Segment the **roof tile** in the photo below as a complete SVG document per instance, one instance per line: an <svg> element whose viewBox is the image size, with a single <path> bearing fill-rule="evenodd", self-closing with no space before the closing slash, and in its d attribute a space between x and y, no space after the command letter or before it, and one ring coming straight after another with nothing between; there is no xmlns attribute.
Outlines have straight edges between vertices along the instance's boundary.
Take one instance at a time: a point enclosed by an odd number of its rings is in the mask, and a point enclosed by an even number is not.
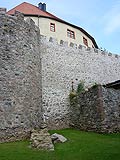
<svg viewBox="0 0 120 160"><path fill-rule="evenodd" d="M26 15L36 15L40 16L41 15L42 16L49 17L57 19L59 19L59 18L49 13L50 12L43 11L40 9L38 7L26 2L24 2L19 5L8 11L7 13L11 15L14 15L15 11L16 10Z"/></svg>

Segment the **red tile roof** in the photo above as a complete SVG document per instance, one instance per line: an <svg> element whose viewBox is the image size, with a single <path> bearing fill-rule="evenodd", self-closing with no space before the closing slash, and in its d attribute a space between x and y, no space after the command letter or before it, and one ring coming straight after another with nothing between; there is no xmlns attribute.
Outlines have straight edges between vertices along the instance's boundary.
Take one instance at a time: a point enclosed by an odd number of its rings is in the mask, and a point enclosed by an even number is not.
<svg viewBox="0 0 120 160"><path fill-rule="evenodd" d="M38 7L26 2L24 2L14 8L8 11L7 14L14 15L15 11L15 10L20 12L24 14L25 15L35 15L49 17L57 19L60 19L55 16L49 13L50 12L43 11L40 9Z"/></svg>

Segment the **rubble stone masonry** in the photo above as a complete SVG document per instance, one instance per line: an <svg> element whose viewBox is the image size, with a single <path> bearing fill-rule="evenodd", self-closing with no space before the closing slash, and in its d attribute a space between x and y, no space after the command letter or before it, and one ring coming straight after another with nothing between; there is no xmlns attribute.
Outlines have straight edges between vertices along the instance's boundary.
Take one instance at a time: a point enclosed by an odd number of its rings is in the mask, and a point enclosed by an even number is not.
<svg viewBox="0 0 120 160"><path fill-rule="evenodd" d="M107 133L120 132L120 90L118 90L111 88L106 88L100 85L99 85L88 89L90 90L81 93L73 99L71 101L71 123L70 123L72 127L82 130L89 131L93 131L101 133Z"/></svg>
<svg viewBox="0 0 120 160"><path fill-rule="evenodd" d="M92 48L86 48L80 45L78 46L72 43L68 47L68 43L61 40L59 44L55 39L51 38L48 40L45 36L40 36L40 32L38 28L32 20L28 19L24 22L24 16L20 13L16 11L15 16L11 16L6 14L6 10L2 8L0 11L0 141L11 141L15 139L21 139L29 136L30 130L34 128L39 128L43 119L48 125L49 129L56 129L65 128L69 127L70 119L70 111L69 94L71 90L72 81L74 82L73 86L75 90L78 83L79 84L80 80L84 80L86 88L92 86L95 82L103 84L111 82L120 79L120 56L109 53Z"/></svg>
<svg viewBox="0 0 120 160"><path fill-rule="evenodd" d="M0 10L0 142L8 141L12 141L18 139L22 139L29 136L29 133L32 128L38 128L41 124L41 115L42 117L41 111L42 107L41 98L41 86L42 88L41 81L41 60L40 55L39 40L40 36L39 29L37 28L32 20L28 19L27 22L24 19L23 15L18 12L15 13L15 16L10 16L5 14L5 10Z"/></svg>
<svg viewBox="0 0 120 160"><path fill-rule="evenodd" d="M69 102L69 94L71 90L72 86L72 80L74 83L73 82L73 87L75 90L78 84L79 84L81 80L85 82L85 87L88 88L96 83L101 84L105 84L120 79L120 56L105 52L97 49L91 48L84 48L86 47L79 45L78 47L77 45L72 43L68 47L68 43L61 40L59 44L56 39L50 38L49 41L46 37L42 36L41 37L41 45L42 67L42 96L43 106L45 117L48 122L50 128L60 128L69 127L69 118L71 118L69 114L70 109Z"/></svg>

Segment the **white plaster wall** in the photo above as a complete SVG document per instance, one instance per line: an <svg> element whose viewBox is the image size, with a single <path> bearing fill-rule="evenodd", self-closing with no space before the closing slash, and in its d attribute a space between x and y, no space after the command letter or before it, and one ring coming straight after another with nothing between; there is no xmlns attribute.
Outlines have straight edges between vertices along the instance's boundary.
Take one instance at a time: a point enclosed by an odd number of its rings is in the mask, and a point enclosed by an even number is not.
<svg viewBox="0 0 120 160"><path fill-rule="evenodd" d="M48 38L52 37L57 38L58 41L62 40L61 39L65 41L68 41L68 43L72 42L78 44L84 45L83 41L83 37L85 37L88 41L88 46L90 47L94 46L91 40L84 34L79 30L75 28L60 22L58 22L58 21L47 18L39 17L40 18L36 17L31 17L34 21L37 26L39 26L41 34L42 35L47 36ZM67 29L69 29L75 32L75 39L74 39L67 37ZM54 32L50 31L50 23L54 23L56 28L55 30L57 31ZM26 16L25 19L27 18Z"/></svg>

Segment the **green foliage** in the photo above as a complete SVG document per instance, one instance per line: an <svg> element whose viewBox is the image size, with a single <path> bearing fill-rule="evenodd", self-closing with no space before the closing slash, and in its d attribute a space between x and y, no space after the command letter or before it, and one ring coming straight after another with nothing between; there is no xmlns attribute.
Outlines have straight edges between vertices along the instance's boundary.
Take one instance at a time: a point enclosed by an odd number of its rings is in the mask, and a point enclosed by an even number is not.
<svg viewBox="0 0 120 160"><path fill-rule="evenodd" d="M82 82L81 80L79 84L78 83L77 92L78 94L83 91L85 91L84 84L83 80Z"/></svg>
<svg viewBox="0 0 120 160"><path fill-rule="evenodd" d="M92 88L96 88L100 85L95 82L92 86Z"/></svg>
<svg viewBox="0 0 120 160"><path fill-rule="evenodd" d="M69 96L70 102L72 106L76 104L77 104L77 95L79 94L83 91L85 91L84 86L84 82L83 81L79 81L81 82L79 83L76 91L75 90L70 92Z"/></svg>
<svg viewBox="0 0 120 160"><path fill-rule="evenodd" d="M50 131L51 134L56 132L57 133L61 134L67 138L69 140L67 141L68 142L55 144L55 151L51 151L49 152L45 151L41 151L29 148L29 141L23 141L10 143L0 144L0 160L119 160L120 158L120 134L108 134L110 135L104 134L100 134L85 132L80 131L72 129L64 129L62 130L58 130Z"/></svg>
<svg viewBox="0 0 120 160"><path fill-rule="evenodd" d="M76 106L77 102L77 93L75 92L70 92L69 97L71 106Z"/></svg>
<svg viewBox="0 0 120 160"><path fill-rule="evenodd" d="M71 101L74 97L76 97L77 93L76 95L76 92L70 92L69 97Z"/></svg>

